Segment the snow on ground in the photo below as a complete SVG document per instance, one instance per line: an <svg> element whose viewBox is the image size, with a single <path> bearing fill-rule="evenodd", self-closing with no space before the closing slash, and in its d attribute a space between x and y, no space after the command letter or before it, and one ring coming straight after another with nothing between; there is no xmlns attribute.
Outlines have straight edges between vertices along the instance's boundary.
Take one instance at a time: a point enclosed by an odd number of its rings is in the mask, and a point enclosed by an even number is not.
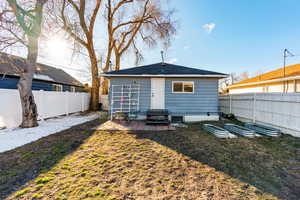
<svg viewBox="0 0 300 200"><path fill-rule="evenodd" d="M38 127L25 129L20 128L8 129L0 130L0 152L8 151L26 144L37 140L43 137L65 130L73 126L87 122L95 119L99 117L99 114L95 113L91 113L93 114L85 115L73 114L73 115L50 119L44 121L40 121Z"/></svg>

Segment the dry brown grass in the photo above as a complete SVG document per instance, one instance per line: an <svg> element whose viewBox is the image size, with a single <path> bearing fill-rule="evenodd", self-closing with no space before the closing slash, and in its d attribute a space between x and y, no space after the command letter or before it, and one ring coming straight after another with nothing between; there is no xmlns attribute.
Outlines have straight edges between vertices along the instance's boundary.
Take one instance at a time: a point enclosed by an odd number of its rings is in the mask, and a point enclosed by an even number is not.
<svg viewBox="0 0 300 200"><path fill-rule="evenodd" d="M61 142L61 137L69 141L69 145L65 146L63 153L57 158L55 153L41 150L43 152L30 157L25 161L37 163L38 156L56 160L48 164L32 178L28 178L17 191L11 193L7 199L124 199L275 199L279 198L290 199L298 199L300 196L297 182L300 175L299 170L299 153L300 143L299 139L288 136L280 138L267 138L249 139L245 138L231 139L219 139L201 130L199 124L193 124L187 129L169 132L139 132L135 133L99 131L94 133L87 131L97 123L92 122L84 126L80 126L64 132L51 138L52 143L51 147ZM21 158L9 161L10 171L14 169L17 176L21 176L17 169ZM33 148L29 146L8 153L15 156L25 152ZM72 134L78 137L76 143L82 143L77 149L67 150L73 143ZM35 144L37 152L42 141ZM0 154L0 161L4 160L5 154ZM0 178L6 177L0 173ZM13 190L6 189L6 193ZM81 134L86 134L84 138ZM28 173L26 169L23 173ZM12 187L10 183L7 187Z"/></svg>

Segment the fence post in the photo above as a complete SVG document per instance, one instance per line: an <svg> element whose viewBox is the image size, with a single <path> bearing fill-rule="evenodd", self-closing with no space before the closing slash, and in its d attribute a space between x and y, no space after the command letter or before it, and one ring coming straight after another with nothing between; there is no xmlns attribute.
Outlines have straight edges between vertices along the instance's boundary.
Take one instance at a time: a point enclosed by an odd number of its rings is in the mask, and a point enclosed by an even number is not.
<svg viewBox="0 0 300 200"><path fill-rule="evenodd" d="M80 93L81 97L81 109L83 113L85 109L84 108L84 94L86 93Z"/></svg>
<svg viewBox="0 0 300 200"><path fill-rule="evenodd" d="M69 95L68 91L65 92L66 104L66 114L68 117L69 113Z"/></svg>
<svg viewBox="0 0 300 200"><path fill-rule="evenodd" d="M232 97L229 93L229 99L230 103L229 108L230 106L229 110L229 114L232 114Z"/></svg>
<svg viewBox="0 0 300 200"><path fill-rule="evenodd" d="M41 120L44 121L44 113L45 113L44 109L45 111L44 107L45 103L44 105L44 90L40 90L39 93L36 94L39 94L39 99L38 97L39 101L39 104L41 104L36 106L39 106L39 112L38 116L39 115Z"/></svg>
<svg viewBox="0 0 300 200"><path fill-rule="evenodd" d="M254 93L253 96L253 113L252 120L254 124L256 121L256 93Z"/></svg>

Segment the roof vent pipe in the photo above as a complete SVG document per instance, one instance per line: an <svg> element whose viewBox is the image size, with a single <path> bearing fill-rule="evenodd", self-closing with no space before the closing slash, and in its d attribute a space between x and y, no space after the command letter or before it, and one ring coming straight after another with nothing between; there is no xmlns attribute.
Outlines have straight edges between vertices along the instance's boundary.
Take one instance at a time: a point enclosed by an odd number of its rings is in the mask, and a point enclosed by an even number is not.
<svg viewBox="0 0 300 200"><path fill-rule="evenodd" d="M161 65L166 65L166 63L164 61L164 51L161 51L161 56L162 60Z"/></svg>

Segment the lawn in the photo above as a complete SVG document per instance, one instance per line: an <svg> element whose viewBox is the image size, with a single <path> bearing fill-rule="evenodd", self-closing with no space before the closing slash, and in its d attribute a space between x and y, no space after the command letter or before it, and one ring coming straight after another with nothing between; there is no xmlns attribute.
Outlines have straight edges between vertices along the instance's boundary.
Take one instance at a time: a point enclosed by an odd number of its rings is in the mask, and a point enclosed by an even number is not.
<svg viewBox="0 0 300 200"><path fill-rule="evenodd" d="M199 128L201 124L190 124L188 128L181 128L176 131L158 132L138 132L134 133L120 132L94 131L90 129L102 121L96 120L41 139L35 142L11 151L0 154L0 199L103 199L260 199L300 199L300 138L296 138L286 135L280 138L270 138L266 137L250 139L240 137L236 139L219 139L205 132Z"/></svg>

